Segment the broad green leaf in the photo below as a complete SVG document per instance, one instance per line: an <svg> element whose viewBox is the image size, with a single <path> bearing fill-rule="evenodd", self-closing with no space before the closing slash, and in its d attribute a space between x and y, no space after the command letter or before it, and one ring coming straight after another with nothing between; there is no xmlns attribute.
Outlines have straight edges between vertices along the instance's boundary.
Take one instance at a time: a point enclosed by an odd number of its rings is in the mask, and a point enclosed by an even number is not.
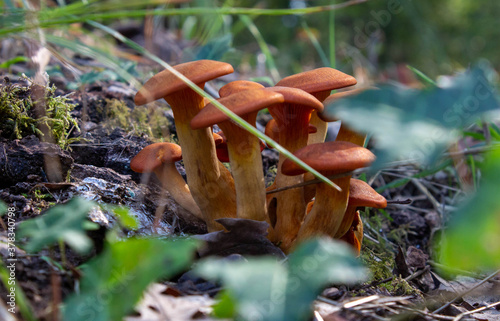
<svg viewBox="0 0 500 321"><path fill-rule="evenodd" d="M108 243L103 252L97 257L92 260L82 269L83 277L81 281L81 290L79 294L74 294L66 300L63 312L63 320L74 321L92 320L97 321L120 320L128 313L132 312L135 305L141 297L143 292L150 283L161 278L168 278L178 273L183 269L189 266L193 257L198 242L187 239L172 240L148 239L130 239L113 243Z"/></svg>
<svg viewBox="0 0 500 321"><path fill-rule="evenodd" d="M303 243L289 257L289 278L287 287L285 317L283 320L292 320L295 316L296 320L309 320L311 315L310 303L320 294L323 288L329 284L336 283L347 283L351 284L363 280L366 272L359 260L354 257L351 247L342 242L333 240L326 238L321 238L316 240Z"/></svg>
<svg viewBox="0 0 500 321"><path fill-rule="evenodd" d="M452 78L447 78L444 85L421 90L404 88L392 85L381 86L379 90L367 90L358 95L344 98L326 106L324 113L330 117L340 119L351 127L361 132L373 132L374 151L377 156L376 168L387 162L402 159L409 159L426 164L434 162L447 146L458 138L461 129L477 121L483 113L497 109L499 104L486 76L489 71L485 68L477 68Z"/></svg>
<svg viewBox="0 0 500 321"><path fill-rule="evenodd" d="M500 179L500 148L489 153L482 168L480 186L474 196L462 207L453 215L452 219L443 239L442 250L442 262L446 265L462 269L498 269L500 266L500 201L498 190Z"/></svg>
<svg viewBox="0 0 500 321"><path fill-rule="evenodd" d="M257 258L246 261L232 261L212 259L205 260L195 270L198 274L209 279L222 281L228 292L236 302L237 320L290 321L308 320L311 316L311 306L312 302L325 286L332 283L350 283L362 280L365 274L365 270L354 256L350 248L346 244L328 239L316 239L302 244L289 257L288 264L281 264L272 258Z"/></svg>
<svg viewBox="0 0 500 321"><path fill-rule="evenodd" d="M28 241L24 247L27 252L38 252L44 247L56 244L60 240L65 242L73 249L78 252L83 254L88 252L92 246L92 241L86 234L86 226L88 226L87 213L96 205L92 202L79 198L74 198L67 203L62 205L57 205L50 209L44 214L38 217L21 222L18 228L18 238L28 237Z"/></svg>

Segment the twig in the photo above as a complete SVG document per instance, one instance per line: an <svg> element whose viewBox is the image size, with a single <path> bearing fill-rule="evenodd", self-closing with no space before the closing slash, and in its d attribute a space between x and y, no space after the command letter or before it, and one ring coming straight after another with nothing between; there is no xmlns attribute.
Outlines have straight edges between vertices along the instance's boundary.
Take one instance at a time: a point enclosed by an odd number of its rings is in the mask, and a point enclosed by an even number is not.
<svg viewBox="0 0 500 321"><path fill-rule="evenodd" d="M494 307L498 305L500 305L500 301L493 303L483 307L475 309L470 311L464 312L456 316L453 320L454 321L458 321L463 317L469 315L486 310Z"/></svg>
<svg viewBox="0 0 500 321"><path fill-rule="evenodd" d="M437 313L441 311L449 306L457 300L461 298L471 292L485 283L489 280L494 277L499 273L500 273L500 269L499 269L484 279L473 287L463 293L458 295L453 299L442 306L433 312L433 313Z"/></svg>

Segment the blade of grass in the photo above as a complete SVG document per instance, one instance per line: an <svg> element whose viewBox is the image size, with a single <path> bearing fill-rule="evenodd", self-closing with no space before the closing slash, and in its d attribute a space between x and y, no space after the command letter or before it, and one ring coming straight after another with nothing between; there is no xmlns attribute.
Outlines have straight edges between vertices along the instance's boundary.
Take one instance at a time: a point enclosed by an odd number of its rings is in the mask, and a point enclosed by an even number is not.
<svg viewBox="0 0 500 321"><path fill-rule="evenodd" d="M239 15L239 19L245 24L248 29L252 34L256 40L262 52L266 58L266 63L270 72L274 82L278 82L281 78L269 48L262 35L252 20L248 16L244 15Z"/></svg>
<svg viewBox="0 0 500 321"><path fill-rule="evenodd" d="M407 64L407 68L417 75L420 78L426 83L430 85L435 86L437 85L436 82L419 70L412 66L408 65Z"/></svg>
<svg viewBox="0 0 500 321"><path fill-rule="evenodd" d="M87 23L108 33L135 50L152 60L156 62L187 84L189 87L200 95L206 98L220 110L243 128L252 134L263 140L268 144L293 161L303 169L312 173L316 177L328 185L340 191L341 189L327 178L309 166L273 140L259 131L254 127L220 103L191 81L168 64L139 45L112 29L99 23L92 21L87 21Z"/></svg>
<svg viewBox="0 0 500 321"><path fill-rule="evenodd" d="M321 46L316 37L312 32L305 20L302 20L301 24L303 28L311 42L313 46L317 52L324 66L330 66L330 63L324 51Z"/></svg>

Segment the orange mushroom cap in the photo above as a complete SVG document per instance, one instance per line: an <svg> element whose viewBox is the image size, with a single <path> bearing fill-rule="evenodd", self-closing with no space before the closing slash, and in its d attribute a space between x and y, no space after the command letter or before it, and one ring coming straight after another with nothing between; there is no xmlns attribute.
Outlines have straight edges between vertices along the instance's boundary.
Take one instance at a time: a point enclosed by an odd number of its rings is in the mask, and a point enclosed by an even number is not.
<svg viewBox="0 0 500 321"><path fill-rule="evenodd" d="M175 92L188 88L188 86L180 79L168 70L165 69L148 80L135 96L134 101L136 105L142 105L151 102L169 95ZM233 72L234 70L230 64L211 60L198 60L177 65L173 67L174 69L182 74L196 84L205 82Z"/></svg>
<svg viewBox="0 0 500 321"><path fill-rule="evenodd" d="M387 200L381 195L373 189L370 185L363 181L358 179L350 179L349 195L349 199L348 204L353 207L364 207L383 208L387 207Z"/></svg>
<svg viewBox="0 0 500 321"><path fill-rule="evenodd" d="M165 163L173 163L178 161L182 159L182 153L181 148L178 144L163 142L161 143L156 143L149 145L144 148L131 160L130 167L134 172L142 173L147 172L151 172Z"/></svg>
<svg viewBox="0 0 500 321"><path fill-rule="evenodd" d="M264 86L256 82L245 80L238 80L229 83L220 88L219 93L220 97L226 97L232 94L243 91L248 90L256 89L260 89L264 88Z"/></svg>
<svg viewBox="0 0 500 321"><path fill-rule="evenodd" d="M263 89L254 89L243 91L218 99L218 101L236 114L241 116L250 113L255 112L270 105L280 103L284 101L284 99L282 95L276 92L267 91ZM191 129L198 129L229 120L229 117L212 104L207 104L191 121Z"/></svg>
<svg viewBox="0 0 500 321"><path fill-rule="evenodd" d="M298 150L293 154L313 168L327 175L333 175L348 172L358 168L366 167L375 160L375 155L367 149L352 143L340 141L327 142L309 145ZM305 173L305 170L300 167L289 159L286 159L283 163L281 170L283 174L293 176Z"/></svg>
<svg viewBox="0 0 500 321"><path fill-rule="evenodd" d="M298 88L310 93L315 93L324 91L328 91L354 85L357 83L356 79L353 77L335 69L327 67L320 68L304 72L286 77L279 81L275 86L281 86Z"/></svg>

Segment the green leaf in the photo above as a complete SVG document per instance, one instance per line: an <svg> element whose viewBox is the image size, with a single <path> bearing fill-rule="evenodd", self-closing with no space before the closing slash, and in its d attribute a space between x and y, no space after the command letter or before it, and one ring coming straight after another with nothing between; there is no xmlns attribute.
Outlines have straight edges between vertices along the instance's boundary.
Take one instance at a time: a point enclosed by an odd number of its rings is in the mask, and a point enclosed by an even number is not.
<svg viewBox="0 0 500 321"><path fill-rule="evenodd" d="M488 154L486 159L482 167L480 186L474 196L462 207L453 215L452 219L443 239L442 250L442 260L443 264L461 269L497 269L500 265L500 199L498 196L498 182L500 182L500 148Z"/></svg>
<svg viewBox="0 0 500 321"><path fill-rule="evenodd" d="M194 240L184 239L173 240L147 239L127 239L127 240L114 243L107 243L105 249L100 255L89 262L82 270L83 275L80 294L75 294L66 300L63 315L63 320L79 321L88 320L99 321L122 320L124 316L132 311L135 305L141 297L143 292L150 283L160 278L169 278L188 267L193 257L197 244Z"/></svg>
<svg viewBox="0 0 500 321"><path fill-rule="evenodd" d="M377 156L377 160L373 167L378 168L387 162L403 159L409 159L426 164L434 163L447 146L458 138L461 129L477 121L483 113L499 108L499 104L485 74L489 73L487 69L476 68L453 78L447 78L445 86L419 90L404 88L392 85L381 86L379 90L367 90L358 95L344 98L326 106L324 113L329 117L340 119L351 127L361 132L372 132L375 144L374 151Z"/></svg>
<svg viewBox="0 0 500 321"><path fill-rule="evenodd" d="M222 290L217 296L218 301L213 307L213 315L218 318L233 318L236 314L236 306L237 304L231 294L229 294L227 290Z"/></svg>
<svg viewBox="0 0 500 321"><path fill-rule="evenodd" d="M55 244L61 240L67 243L74 250L82 254L88 253L92 246L92 240L86 235L87 213L96 205L92 202L79 198L75 198L63 205L59 205L55 206L39 217L21 222L18 228L18 238L27 237L28 241L24 247L27 252L39 252L42 248Z"/></svg>
<svg viewBox="0 0 500 321"><path fill-rule="evenodd" d="M28 62L29 60L27 57L23 56L19 56L12 58L0 64L0 68L2 68L6 69L15 64L21 62Z"/></svg>
<svg viewBox="0 0 500 321"><path fill-rule="evenodd" d="M327 238L314 240L301 244L294 253L289 256L289 262L285 265L281 264L272 258L257 258L246 261L232 261L212 259L207 259L194 270L202 276L214 280L221 280L235 301L239 320L292 321L307 320L311 317L311 303L326 285L333 283L350 283L359 281L365 276L365 270L354 256L351 249L347 245Z"/></svg>
<svg viewBox="0 0 500 321"><path fill-rule="evenodd" d="M131 215L130 214L130 209L126 207L122 206L116 206L112 208L113 213L114 213L121 224L123 226L129 229L130 229L134 230L138 228L138 222L136 218Z"/></svg>

